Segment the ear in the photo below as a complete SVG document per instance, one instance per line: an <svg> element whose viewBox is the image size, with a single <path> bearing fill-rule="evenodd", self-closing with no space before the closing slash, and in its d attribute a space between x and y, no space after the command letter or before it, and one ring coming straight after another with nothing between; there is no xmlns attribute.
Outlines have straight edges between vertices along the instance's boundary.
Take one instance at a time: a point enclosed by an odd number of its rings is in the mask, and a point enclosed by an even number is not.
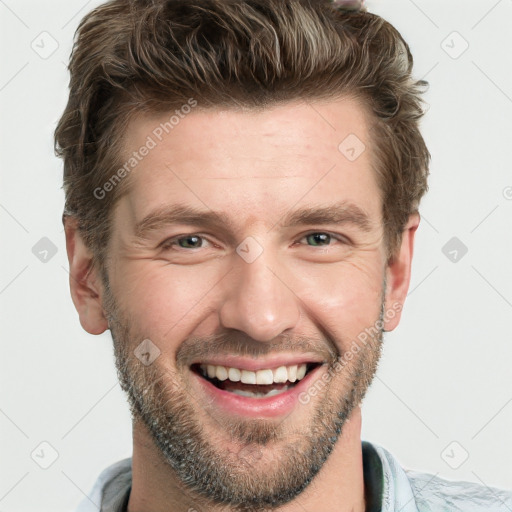
<svg viewBox="0 0 512 512"><path fill-rule="evenodd" d="M388 262L386 270L387 283L385 301L385 312L394 311L395 315L385 314L384 331L393 331L399 323L401 317L401 313L407 294L410 282L411 268L413 253L415 234L420 222L420 217L418 213L415 213L410 216L407 224L402 233L402 239L400 247Z"/></svg>
<svg viewBox="0 0 512 512"><path fill-rule="evenodd" d="M102 307L103 288L99 272L93 264L92 254L85 245L79 232L77 219L69 216L64 216L64 224L66 239L66 247L70 269L69 274L69 280L72 299L79 316L80 322L84 330L91 334L102 334L108 327L108 322Z"/></svg>

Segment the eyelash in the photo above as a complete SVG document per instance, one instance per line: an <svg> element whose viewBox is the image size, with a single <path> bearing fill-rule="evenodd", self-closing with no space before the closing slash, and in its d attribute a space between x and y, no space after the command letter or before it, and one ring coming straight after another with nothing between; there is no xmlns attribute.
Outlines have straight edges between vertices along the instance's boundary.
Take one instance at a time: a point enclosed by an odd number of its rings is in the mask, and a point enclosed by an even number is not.
<svg viewBox="0 0 512 512"><path fill-rule="evenodd" d="M208 240L207 237L200 234L190 233L191 234L181 235L164 240L159 246L163 249L168 249L172 247L174 243L180 241L178 240L185 239L191 237L197 237L201 239ZM347 245L351 243L346 237L325 231L311 231L303 234L299 240L306 238L311 235L317 234L328 235L332 239L336 240L344 245ZM188 248L178 247L178 250L184 250L184 251L196 249L200 249L203 247L193 248ZM329 244L324 246L321 245L317 247L329 247L333 244ZM308 247L316 247L311 245Z"/></svg>

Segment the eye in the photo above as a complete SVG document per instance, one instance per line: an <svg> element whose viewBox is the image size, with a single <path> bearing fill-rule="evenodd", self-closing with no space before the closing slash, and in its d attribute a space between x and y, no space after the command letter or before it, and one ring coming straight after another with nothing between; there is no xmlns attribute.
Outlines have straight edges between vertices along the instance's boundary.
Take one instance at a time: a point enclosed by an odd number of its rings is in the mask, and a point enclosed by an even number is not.
<svg viewBox="0 0 512 512"><path fill-rule="evenodd" d="M303 236L301 239L302 240L306 239L309 246L317 247L330 246L333 239L342 243L347 243L341 237L335 236L328 233L322 232L313 232Z"/></svg>
<svg viewBox="0 0 512 512"><path fill-rule="evenodd" d="M207 240L203 237L198 235L192 234L176 237L165 240L161 245L161 249L167 249L171 247L176 245L180 248L187 249L195 249L203 247L203 243Z"/></svg>
<svg viewBox="0 0 512 512"><path fill-rule="evenodd" d="M329 245L331 240L331 236L329 234L325 233L311 233L313 234L309 234L304 237L308 242L309 246L310 245L316 246Z"/></svg>

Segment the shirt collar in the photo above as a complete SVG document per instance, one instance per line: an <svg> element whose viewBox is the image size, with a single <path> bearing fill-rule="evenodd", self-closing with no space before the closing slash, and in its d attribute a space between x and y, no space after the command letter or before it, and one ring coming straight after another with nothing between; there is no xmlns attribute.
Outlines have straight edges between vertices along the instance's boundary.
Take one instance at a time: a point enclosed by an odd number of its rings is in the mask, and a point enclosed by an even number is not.
<svg viewBox="0 0 512 512"><path fill-rule="evenodd" d="M366 507L366 512L418 512L410 483L404 471L393 456L381 446L367 441L362 441L362 449L364 488ZM131 463L129 467L125 467L123 471L109 482L103 490L101 512L126 512L131 489Z"/></svg>
<svg viewBox="0 0 512 512"><path fill-rule="evenodd" d="M367 503L375 508L368 508L367 512L379 511L386 512L418 512L414 496L409 479L404 470L390 452L377 444L362 440L363 462L363 470L365 474L365 498L369 499Z"/></svg>

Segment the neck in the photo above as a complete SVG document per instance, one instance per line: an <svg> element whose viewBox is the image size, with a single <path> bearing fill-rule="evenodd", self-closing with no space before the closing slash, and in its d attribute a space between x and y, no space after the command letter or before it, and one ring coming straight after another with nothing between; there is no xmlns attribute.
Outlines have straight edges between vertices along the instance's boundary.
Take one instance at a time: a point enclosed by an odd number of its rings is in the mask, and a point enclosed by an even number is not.
<svg viewBox="0 0 512 512"><path fill-rule="evenodd" d="M329 457L309 486L296 498L283 506L271 509L277 512L294 512L298 510L322 510L322 512L365 512L363 468L361 442L361 408L355 407L349 419L344 425L342 433ZM132 484L128 507L128 512L167 512L171 510L178 512L189 512L194 510L194 502L202 509L205 505L210 512L237 512L238 509L209 503L202 497L193 496L178 478L172 469L163 459L159 451L154 444L148 431L140 422L134 421L133 430Z"/></svg>

